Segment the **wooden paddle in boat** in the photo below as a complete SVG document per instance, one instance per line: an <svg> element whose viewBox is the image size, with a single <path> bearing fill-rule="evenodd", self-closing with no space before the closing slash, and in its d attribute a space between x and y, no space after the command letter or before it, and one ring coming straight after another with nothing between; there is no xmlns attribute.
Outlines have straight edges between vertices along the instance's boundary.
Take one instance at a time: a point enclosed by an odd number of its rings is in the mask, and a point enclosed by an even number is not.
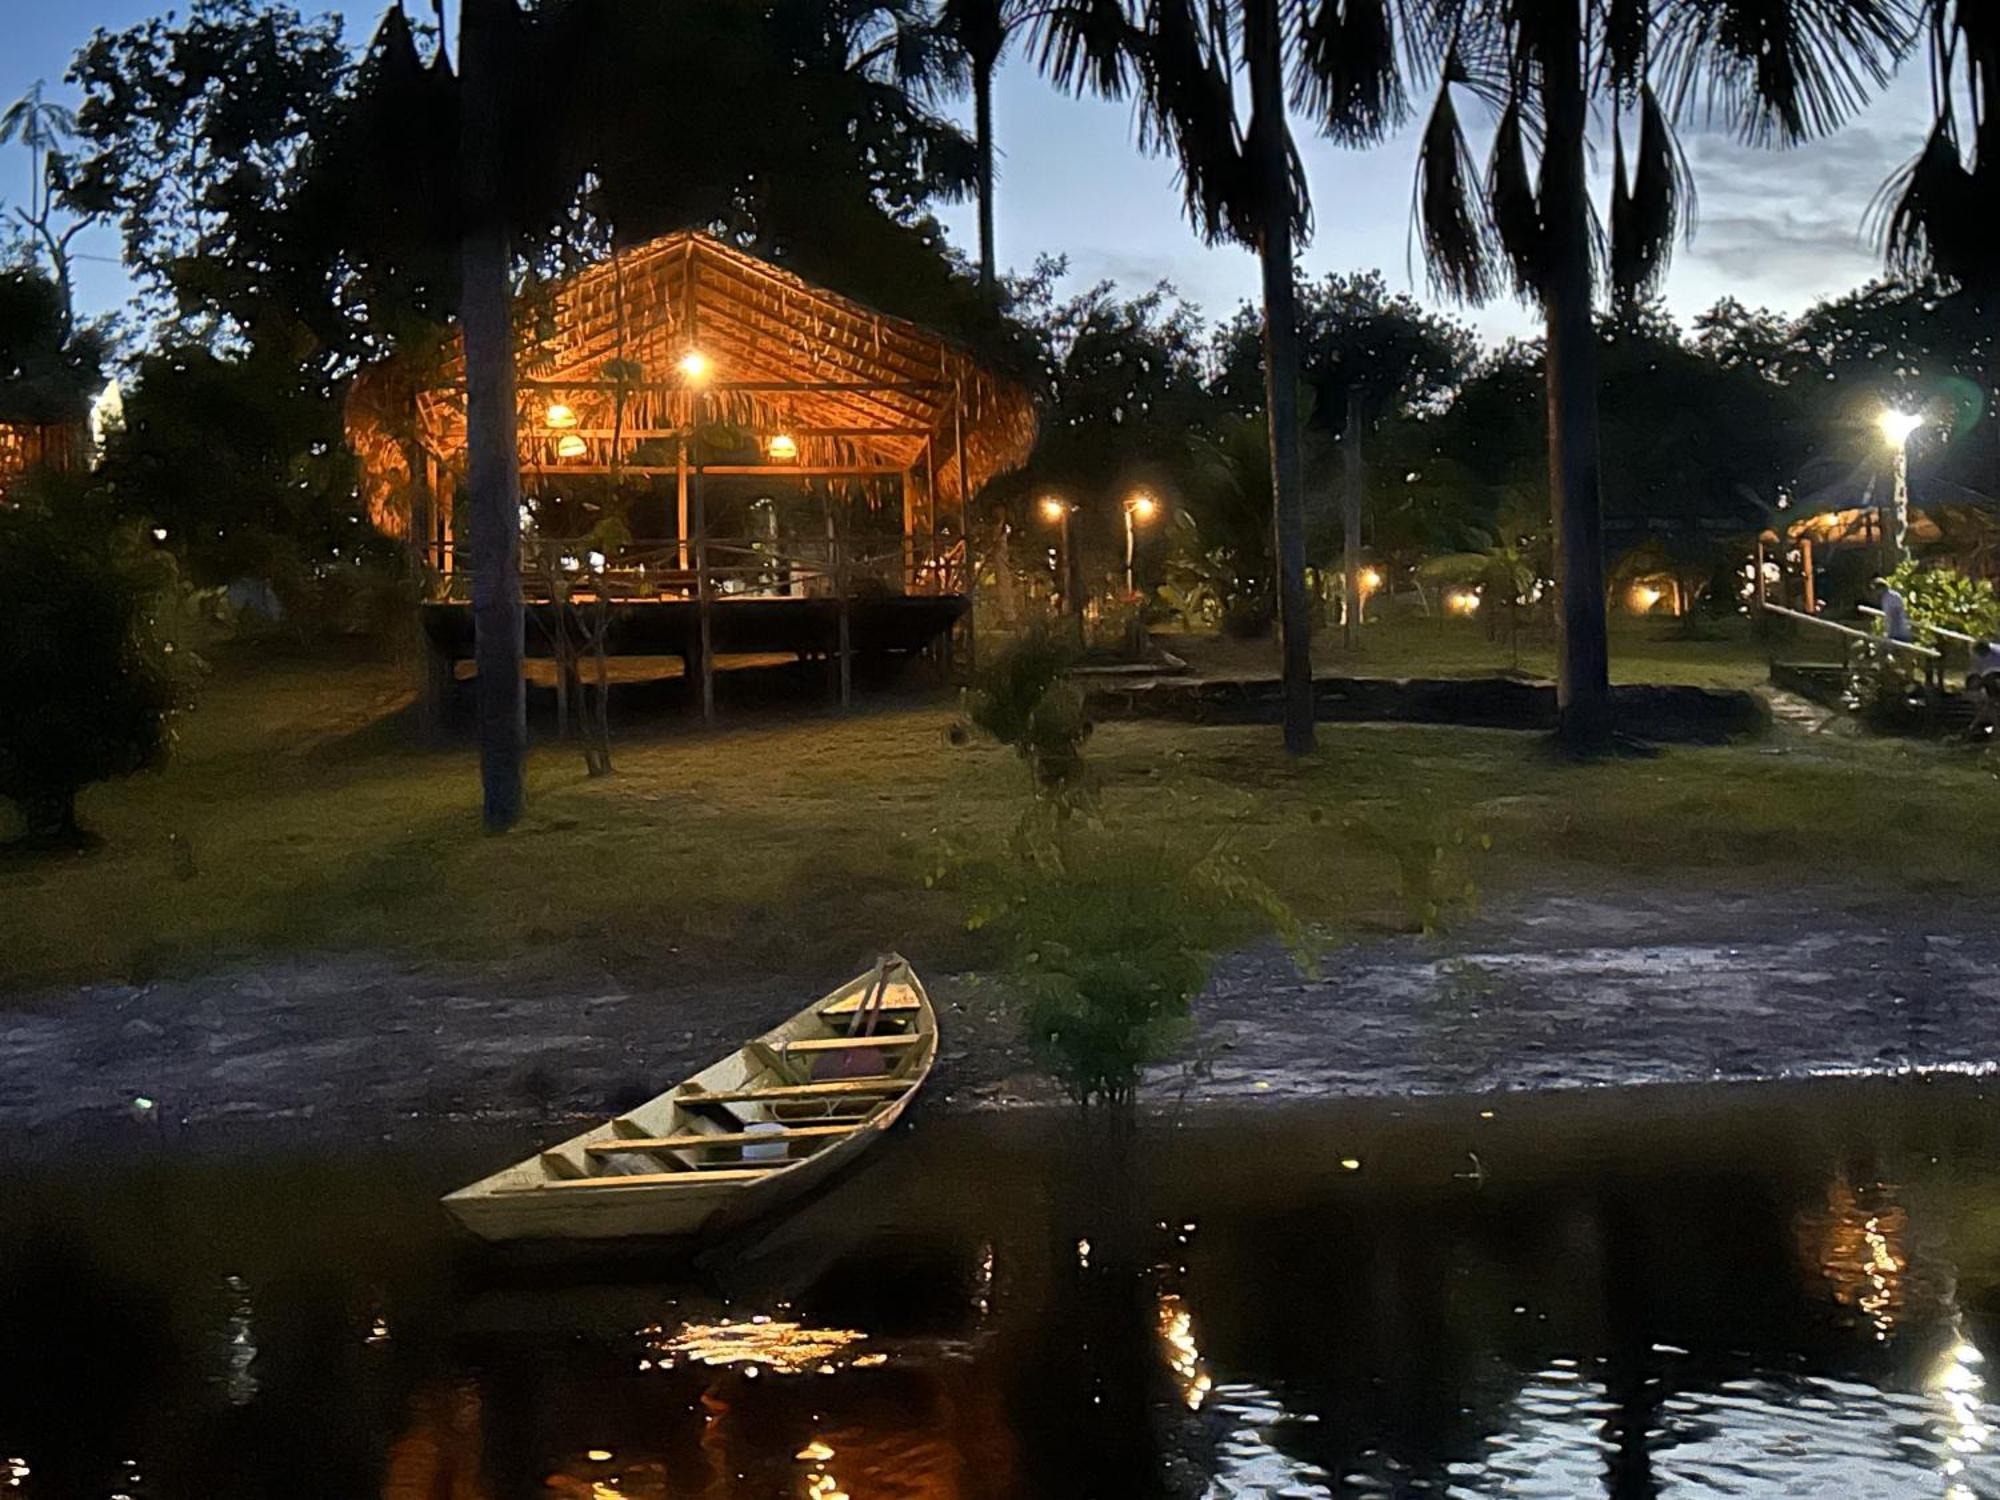
<svg viewBox="0 0 2000 1500"><path fill-rule="evenodd" d="M908 961L888 954L869 970L676 1087L603 1124L446 1196L442 1204L467 1229L489 1241L606 1239L687 1234L745 1220L794 1200L853 1161L899 1118L929 1074L937 1052L937 1016Z"/></svg>

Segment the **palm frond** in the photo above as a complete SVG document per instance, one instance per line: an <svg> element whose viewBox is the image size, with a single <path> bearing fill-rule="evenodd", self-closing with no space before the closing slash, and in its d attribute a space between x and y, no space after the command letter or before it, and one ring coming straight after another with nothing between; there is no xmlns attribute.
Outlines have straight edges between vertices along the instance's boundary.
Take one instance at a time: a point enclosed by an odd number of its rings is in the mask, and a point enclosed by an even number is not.
<svg viewBox="0 0 2000 1500"><path fill-rule="evenodd" d="M1189 0L1157 0L1147 8L1147 24L1132 47L1140 79L1140 147L1175 159L1187 212L1198 231L1212 244L1230 238L1249 244L1255 239L1255 183L1237 116L1232 82L1212 35Z"/></svg>
<svg viewBox="0 0 2000 1500"><path fill-rule="evenodd" d="M1665 99L1675 117L1725 123L1752 144L1790 143L1826 134L1847 120L1886 82L1915 40L1919 18L1915 0L1702 0L1665 7L1658 19L1655 55Z"/></svg>
<svg viewBox="0 0 2000 1500"><path fill-rule="evenodd" d="M1547 233L1536 188L1528 164L1528 132L1524 104L1518 98L1507 103L1496 128L1486 179L1486 204L1497 245L1510 267L1513 290L1520 296L1533 301L1540 298L1546 271Z"/></svg>
<svg viewBox="0 0 2000 1500"><path fill-rule="evenodd" d="M1466 302L1481 302L1493 295L1492 232L1478 188L1478 173L1459 121L1448 68L1426 123L1420 148L1413 207L1413 238L1421 244L1431 284L1440 293Z"/></svg>
<svg viewBox="0 0 2000 1500"><path fill-rule="evenodd" d="M1296 108L1313 119L1328 136L1344 144L1368 144L1402 125L1409 116L1409 101L1400 66L1399 47L1391 0L1321 0L1304 15L1293 71L1292 96Z"/></svg>
<svg viewBox="0 0 2000 1500"><path fill-rule="evenodd" d="M1136 55L1141 35L1123 0L1061 0L1037 13L1030 25L1030 43L1040 71L1059 87L1074 93L1091 93L1109 99L1122 99L1130 88L1137 69Z"/></svg>
<svg viewBox="0 0 2000 1500"><path fill-rule="evenodd" d="M1947 112L1937 120L1921 153L1886 183L1869 211L1890 269L1915 278L1934 274L1953 281L1984 280L1992 277L1992 179L2000 166L1981 164L1988 177L1987 186L1965 165L1954 119Z"/></svg>
<svg viewBox="0 0 2000 1500"><path fill-rule="evenodd" d="M1629 98L1642 83L1653 20L1653 0L1606 0L1603 24L1603 49L1606 78L1614 95Z"/></svg>
<svg viewBox="0 0 2000 1500"><path fill-rule="evenodd" d="M1623 307L1636 306L1646 294L1657 290L1665 274L1676 237L1692 220L1694 200L1693 178L1660 103L1649 88L1640 87L1641 118L1636 167L1628 184L1622 134L1614 128L1614 174L1611 209L1610 272L1615 299Z"/></svg>

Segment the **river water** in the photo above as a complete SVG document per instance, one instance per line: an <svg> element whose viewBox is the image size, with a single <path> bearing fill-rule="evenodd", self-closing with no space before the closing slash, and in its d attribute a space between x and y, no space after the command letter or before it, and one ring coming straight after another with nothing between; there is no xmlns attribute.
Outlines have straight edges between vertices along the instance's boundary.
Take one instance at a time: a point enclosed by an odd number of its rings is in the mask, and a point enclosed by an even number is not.
<svg viewBox="0 0 2000 1500"><path fill-rule="evenodd" d="M1999 1497L2000 1357L2000 1105L1978 1077L1907 1077L1232 1109L1211 1103L1118 1140L1083 1137L1057 1112L929 1112L802 1211L693 1265L653 1255L550 1265L476 1253L435 1208L436 1194L525 1151L518 1127L403 1133L332 1153L285 1129L109 1140L0 1168L0 1496L474 1499L478 1497L1061 1497L1305 1495Z"/></svg>

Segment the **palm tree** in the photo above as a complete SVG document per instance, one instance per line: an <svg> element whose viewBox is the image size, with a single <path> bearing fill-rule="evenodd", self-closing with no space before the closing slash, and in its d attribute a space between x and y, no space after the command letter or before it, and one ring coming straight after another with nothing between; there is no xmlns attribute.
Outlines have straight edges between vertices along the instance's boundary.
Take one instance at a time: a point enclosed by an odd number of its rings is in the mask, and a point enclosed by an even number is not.
<svg viewBox="0 0 2000 1500"><path fill-rule="evenodd" d="M1286 66L1303 64L1302 38L1277 0L1238 0L1237 5L1195 3L1191 0L1069 0L1037 15L1038 63L1059 86L1113 98L1138 95L1141 146L1177 161L1188 215L1206 242L1236 242L1257 252L1261 268L1266 387L1282 661L1285 745L1295 755L1312 749L1314 733L1299 408L1294 266L1294 243L1310 226L1306 184L1287 121ZM1235 91L1237 72L1247 74L1249 118L1240 117Z"/></svg>
<svg viewBox="0 0 2000 1500"><path fill-rule="evenodd" d="M1911 277L1935 277L1953 284L1986 326L1990 362L2000 360L1994 337L2000 334L2000 258L1993 254L1990 229L2000 211L2000 93L2000 30L1991 6L1976 0L1926 0L1925 28L1929 37L1934 119L1922 152L1886 186L1882 200L1885 248L1891 268ZM2000 375L1989 367L1987 382L1989 409Z"/></svg>
<svg viewBox="0 0 2000 1500"><path fill-rule="evenodd" d="M484 822L488 832L504 832L515 824L522 810L525 757L524 612L520 589L519 468L511 293L511 244L504 184L508 165L503 158L513 26L519 23L513 0L463 0L460 23L462 191L461 311L467 382L467 480L472 548L477 712Z"/></svg>
<svg viewBox="0 0 2000 1500"><path fill-rule="evenodd" d="M990 298L996 289L995 241L993 220L995 151L992 120L992 86L996 70L1025 12L1024 0L943 0L939 18L939 28L962 58L969 73L974 105L980 288Z"/></svg>
<svg viewBox="0 0 2000 1500"><path fill-rule="evenodd" d="M1787 145L1836 128L1887 77L1908 41L1904 0L1663 0L1653 7L1628 0L1444 0L1422 7L1411 53L1420 66L1432 61L1441 83L1421 144L1416 198L1421 232L1434 280L1444 292L1477 302L1506 287L1542 309L1546 319L1550 489L1558 555L1560 741L1572 750L1599 750L1611 740L1593 315L1600 262L1606 262L1616 301L1628 309L1659 283L1692 195L1671 122L1696 116L1726 121L1753 142ZM1614 140L1610 245L1601 256L1588 176L1588 129L1594 103L1611 117ZM1497 111L1497 125L1483 177L1464 138L1454 96L1470 90ZM1636 122L1636 153L1629 175L1624 147L1628 122Z"/></svg>
<svg viewBox="0 0 2000 1500"><path fill-rule="evenodd" d="M55 215L64 177L64 144L76 135L77 121L72 109L44 97L45 81L38 79L0 115L0 146L19 139L32 158L28 207L15 209L18 219L47 252L61 303L62 337L66 339L74 323L74 304L69 245L86 221L80 218L59 232L55 226Z"/></svg>

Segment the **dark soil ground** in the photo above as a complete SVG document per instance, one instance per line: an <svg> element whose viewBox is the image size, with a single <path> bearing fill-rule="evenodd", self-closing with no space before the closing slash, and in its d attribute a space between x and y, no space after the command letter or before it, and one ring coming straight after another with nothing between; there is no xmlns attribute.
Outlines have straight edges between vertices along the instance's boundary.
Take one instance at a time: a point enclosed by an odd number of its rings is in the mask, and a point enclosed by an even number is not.
<svg viewBox="0 0 2000 1500"><path fill-rule="evenodd" d="M1157 1108L1202 1101L1402 1096L1923 1069L1991 1069L2000 1053L2000 930L1968 905L1897 902L1821 889L1737 897L1636 887L1594 893L1518 895L1437 940L1389 936L1335 949L1310 979L1274 948L1229 957L1198 1005L1198 1033L1183 1062L1161 1069L1144 1096ZM260 1124L287 1138L368 1139L423 1121L485 1119L559 1133L574 1121L627 1108L787 1014L845 974L641 992L608 974L524 986L501 971L407 967L344 956L290 961L206 978L66 991L0 1014L0 1157L33 1156L88 1141L100 1149L204 1136L254 1144ZM973 975L930 975L946 1038L926 1109L1006 1107L1052 1097L1018 1042L998 987Z"/></svg>

